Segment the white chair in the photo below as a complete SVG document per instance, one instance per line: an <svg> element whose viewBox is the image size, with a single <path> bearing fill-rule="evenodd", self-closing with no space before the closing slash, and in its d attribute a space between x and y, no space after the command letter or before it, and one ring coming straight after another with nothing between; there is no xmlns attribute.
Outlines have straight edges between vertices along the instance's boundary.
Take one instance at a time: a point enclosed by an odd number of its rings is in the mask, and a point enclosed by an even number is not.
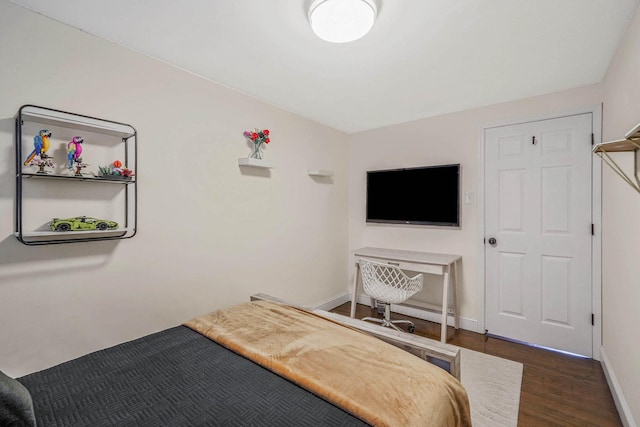
<svg viewBox="0 0 640 427"><path fill-rule="evenodd" d="M421 290L423 286L423 275L419 274L413 277L409 277L397 266L364 259L359 259L360 268L362 275L362 280L364 292L372 298L384 304L385 308L384 319L380 319L372 317L366 317L361 320L372 321L379 323L386 327L391 327L399 331L403 331L394 324L400 323L409 325L408 328L409 332L413 332L415 328L414 324L407 320L391 320L390 315L390 304L395 304L402 303Z"/></svg>

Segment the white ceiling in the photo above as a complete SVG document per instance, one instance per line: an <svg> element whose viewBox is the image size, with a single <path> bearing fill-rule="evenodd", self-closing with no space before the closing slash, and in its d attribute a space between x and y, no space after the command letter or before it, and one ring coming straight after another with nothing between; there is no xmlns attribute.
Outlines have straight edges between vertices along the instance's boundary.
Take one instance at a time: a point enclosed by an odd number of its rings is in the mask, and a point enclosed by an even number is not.
<svg viewBox="0 0 640 427"><path fill-rule="evenodd" d="M322 41L312 33L307 20L308 0L11 0L18 4L80 29L128 47L347 133L352 133L441 114L601 82L639 0L379 0L378 20L369 34L353 43L335 44Z"/></svg>

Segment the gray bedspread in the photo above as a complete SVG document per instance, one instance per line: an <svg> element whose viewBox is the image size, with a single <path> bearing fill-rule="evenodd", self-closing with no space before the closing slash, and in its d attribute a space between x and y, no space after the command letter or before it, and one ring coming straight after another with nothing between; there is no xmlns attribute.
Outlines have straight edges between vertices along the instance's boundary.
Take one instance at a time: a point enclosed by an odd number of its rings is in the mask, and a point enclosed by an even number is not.
<svg viewBox="0 0 640 427"><path fill-rule="evenodd" d="M31 393L38 426L256 426L362 426L363 422L311 393L221 346L187 327L180 326L93 353L18 379Z"/></svg>

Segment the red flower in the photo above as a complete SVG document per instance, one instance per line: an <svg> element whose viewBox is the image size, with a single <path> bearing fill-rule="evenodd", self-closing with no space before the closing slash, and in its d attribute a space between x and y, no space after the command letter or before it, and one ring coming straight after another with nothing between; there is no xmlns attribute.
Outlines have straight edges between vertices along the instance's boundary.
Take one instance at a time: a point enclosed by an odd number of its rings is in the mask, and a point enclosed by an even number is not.
<svg viewBox="0 0 640 427"><path fill-rule="evenodd" d="M244 131L242 134L257 146L261 146L263 144L267 144L271 142L269 137L270 131L267 129L261 130L256 127L255 131Z"/></svg>

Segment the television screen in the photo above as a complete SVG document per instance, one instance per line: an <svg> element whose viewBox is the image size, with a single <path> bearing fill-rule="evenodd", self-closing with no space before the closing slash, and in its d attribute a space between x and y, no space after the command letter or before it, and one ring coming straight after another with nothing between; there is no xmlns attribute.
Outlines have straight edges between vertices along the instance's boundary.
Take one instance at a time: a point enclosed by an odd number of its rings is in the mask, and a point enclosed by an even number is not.
<svg viewBox="0 0 640 427"><path fill-rule="evenodd" d="M459 207L460 195L460 164L455 164L401 169L367 171L366 221L374 223L395 223L458 227L460 223Z"/></svg>

